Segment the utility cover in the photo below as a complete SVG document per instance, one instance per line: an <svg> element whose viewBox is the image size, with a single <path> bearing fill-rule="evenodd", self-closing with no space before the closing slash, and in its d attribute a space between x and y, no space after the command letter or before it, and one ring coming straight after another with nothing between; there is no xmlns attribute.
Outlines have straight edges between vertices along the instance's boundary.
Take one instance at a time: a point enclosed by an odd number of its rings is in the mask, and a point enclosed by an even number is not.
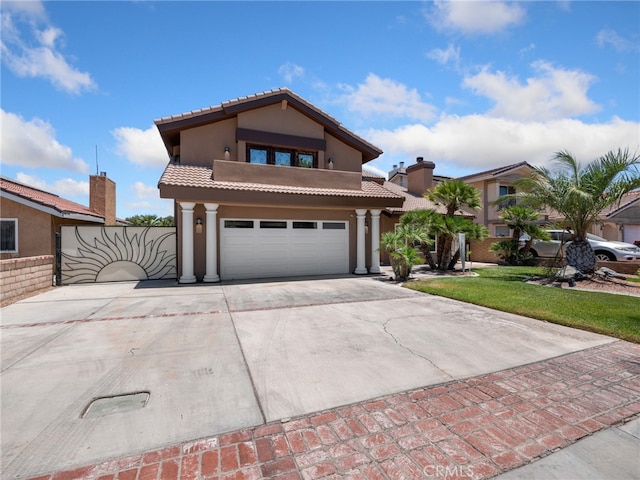
<svg viewBox="0 0 640 480"><path fill-rule="evenodd" d="M95 417L99 417L118 413L122 413L139 409L144 408L148 402L150 397L150 392L136 392L126 394L104 397L100 397L93 400L84 411L80 418Z"/></svg>

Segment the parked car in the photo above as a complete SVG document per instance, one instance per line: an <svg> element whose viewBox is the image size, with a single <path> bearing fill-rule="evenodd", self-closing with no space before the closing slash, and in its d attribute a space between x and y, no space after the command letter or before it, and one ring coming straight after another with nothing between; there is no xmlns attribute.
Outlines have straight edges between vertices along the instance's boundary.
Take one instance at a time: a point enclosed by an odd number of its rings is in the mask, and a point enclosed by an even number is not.
<svg viewBox="0 0 640 480"><path fill-rule="evenodd" d="M597 259L607 261L627 261L640 260L640 248L632 244L615 241L610 241L598 236L591 234L587 234L587 239L595 253ZM551 240L547 241L533 239L530 252L533 256L546 257L555 257L558 253L563 241L565 246L570 243L573 238L573 234L565 230L547 230L551 236ZM525 234L520 238L521 246L531 238Z"/></svg>

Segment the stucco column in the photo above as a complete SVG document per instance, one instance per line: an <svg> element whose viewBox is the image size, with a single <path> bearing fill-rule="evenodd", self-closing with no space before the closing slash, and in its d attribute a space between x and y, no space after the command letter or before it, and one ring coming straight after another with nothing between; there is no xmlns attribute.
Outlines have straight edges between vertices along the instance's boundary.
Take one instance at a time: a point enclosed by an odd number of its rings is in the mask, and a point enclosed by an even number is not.
<svg viewBox="0 0 640 480"><path fill-rule="evenodd" d="M180 202L182 213L182 274L179 280L179 283L196 283L196 278L194 274L194 240L193 236L194 226L193 219L195 203L189 202Z"/></svg>
<svg viewBox="0 0 640 480"><path fill-rule="evenodd" d="M208 203L204 204L206 211L206 273L203 279L204 282L219 282L220 279L217 273L217 212L218 204Z"/></svg>
<svg viewBox="0 0 640 480"><path fill-rule="evenodd" d="M355 210L357 217L357 252L356 267L354 271L355 274L368 274L365 264L365 217L367 210L365 209L358 209Z"/></svg>
<svg viewBox="0 0 640 480"><path fill-rule="evenodd" d="M381 272L380 267L380 254L379 250L380 242L380 218L381 210L376 209L374 210L370 210L371 218L371 263L369 273L378 274Z"/></svg>

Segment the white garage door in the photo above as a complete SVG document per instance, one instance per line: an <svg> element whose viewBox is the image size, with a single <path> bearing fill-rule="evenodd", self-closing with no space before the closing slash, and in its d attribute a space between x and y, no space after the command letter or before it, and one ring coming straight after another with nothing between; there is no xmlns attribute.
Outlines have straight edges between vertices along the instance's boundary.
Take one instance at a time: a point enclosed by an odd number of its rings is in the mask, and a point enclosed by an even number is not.
<svg viewBox="0 0 640 480"><path fill-rule="evenodd" d="M317 221L246 219L220 219L220 275L223 280L304 275L341 274L349 272L349 246L348 223L343 221Z"/></svg>
<svg viewBox="0 0 640 480"><path fill-rule="evenodd" d="M624 225L624 242L630 243L634 243L634 241L640 241L640 225Z"/></svg>

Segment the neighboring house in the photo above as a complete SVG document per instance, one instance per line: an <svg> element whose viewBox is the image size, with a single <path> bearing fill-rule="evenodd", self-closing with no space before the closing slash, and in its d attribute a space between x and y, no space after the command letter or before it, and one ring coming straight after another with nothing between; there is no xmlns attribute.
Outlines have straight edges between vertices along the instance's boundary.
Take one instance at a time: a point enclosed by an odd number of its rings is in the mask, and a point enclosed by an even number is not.
<svg viewBox="0 0 640 480"><path fill-rule="evenodd" d="M116 225L115 208L115 200L116 190L115 183L103 173L100 175L90 176L90 206L87 207L52 194L20 183L8 178L0 177L0 202L1 250L0 255L2 259L28 257L44 255L56 255L55 235L61 225L80 225L93 224Z"/></svg>
<svg viewBox="0 0 640 480"><path fill-rule="evenodd" d="M619 205L612 206L602 212L592 233L610 240L627 242L632 244L636 241L640 241L640 190L636 190L626 194L622 199Z"/></svg>
<svg viewBox="0 0 640 480"><path fill-rule="evenodd" d="M509 228L500 218L500 211L503 207L492 204L499 197L506 194L515 194L517 192L514 182L518 179L529 175L533 168L527 161L501 167L458 178L466 183L474 186L480 191L481 201L481 209L475 212L476 217L475 221L486 226L491 237L510 237L511 233ZM543 212L541 220L545 220L545 216Z"/></svg>
<svg viewBox="0 0 640 480"><path fill-rule="evenodd" d="M400 187L407 187L407 174L406 170L404 166L404 162L399 162L399 166L394 164L392 169L388 175L388 181L391 183Z"/></svg>
<svg viewBox="0 0 640 480"><path fill-rule="evenodd" d="M386 189L377 181L363 177L362 165L380 156L381 150L353 133L327 114L287 89L279 89L226 102L215 106L154 121L171 158L158 183L161 198L173 198L178 231L179 281L185 283L280 276L355 273L380 273L379 241L381 213L387 208L402 206L403 197Z"/></svg>

